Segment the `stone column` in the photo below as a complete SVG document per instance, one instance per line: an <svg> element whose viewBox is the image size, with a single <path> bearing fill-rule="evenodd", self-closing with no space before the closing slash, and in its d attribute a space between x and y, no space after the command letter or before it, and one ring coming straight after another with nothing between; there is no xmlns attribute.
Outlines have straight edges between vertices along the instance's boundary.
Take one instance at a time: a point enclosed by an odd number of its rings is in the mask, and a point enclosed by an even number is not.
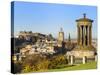
<svg viewBox="0 0 100 75"><path fill-rule="evenodd" d="M77 38L78 44L79 46L80 40L80 28L81 27L77 26L77 32L78 40Z"/></svg>
<svg viewBox="0 0 100 75"><path fill-rule="evenodd" d="M80 25L80 45L82 45L82 27Z"/></svg>
<svg viewBox="0 0 100 75"><path fill-rule="evenodd" d="M91 43L92 39L92 34L91 25L90 28L90 46L92 42Z"/></svg>
<svg viewBox="0 0 100 75"><path fill-rule="evenodd" d="M87 61L87 58L88 57L84 56L82 61L84 65Z"/></svg>
<svg viewBox="0 0 100 75"><path fill-rule="evenodd" d="M80 42L80 28L78 26L79 32L78 36L79 34L79 44Z"/></svg>
<svg viewBox="0 0 100 75"><path fill-rule="evenodd" d="M88 29L86 25L86 45L88 45Z"/></svg>
<svg viewBox="0 0 100 75"><path fill-rule="evenodd" d="M79 44L79 31L78 33L79 30L77 25L77 38L78 36L77 41L78 46Z"/></svg>
<svg viewBox="0 0 100 75"><path fill-rule="evenodd" d="M90 40L89 35L90 37L89 32L90 29L88 25L87 28L87 44L89 47L89 42Z"/></svg>
<svg viewBox="0 0 100 75"><path fill-rule="evenodd" d="M91 26L89 26L89 31L88 29L89 33L88 32L89 35L89 47L91 44Z"/></svg>
<svg viewBox="0 0 100 75"><path fill-rule="evenodd" d="M85 36L86 27L84 25L83 30L83 44L85 47L85 39L86 41Z"/></svg>
<svg viewBox="0 0 100 75"><path fill-rule="evenodd" d="M75 64L74 63L74 57L75 56L71 55L71 65Z"/></svg>
<svg viewBox="0 0 100 75"><path fill-rule="evenodd" d="M84 36L83 37L84 34L84 29L82 25L82 44L83 46Z"/></svg>

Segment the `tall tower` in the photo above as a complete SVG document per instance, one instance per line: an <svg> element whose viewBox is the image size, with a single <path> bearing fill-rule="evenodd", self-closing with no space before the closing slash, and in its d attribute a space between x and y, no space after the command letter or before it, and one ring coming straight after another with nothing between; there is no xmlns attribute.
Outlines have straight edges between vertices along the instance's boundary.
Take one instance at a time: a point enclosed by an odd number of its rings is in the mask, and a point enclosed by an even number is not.
<svg viewBox="0 0 100 75"><path fill-rule="evenodd" d="M58 34L58 46L61 47L62 45L63 40L64 42L64 33L62 28L60 28L60 32Z"/></svg>
<svg viewBox="0 0 100 75"><path fill-rule="evenodd" d="M93 49L92 42L92 24L93 20L86 18L86 14L83 14L83 18L81 18L77 20L76 19L77 25L77 34L78 38L77 39L78 47L83 50L92 50Z"/></svg>
<svg viewBox="0 0 100 75"><path fill-rule="evenodd" d="M68 41L69 42L71 42L71 39L70 34L69 32Z"/></svg>

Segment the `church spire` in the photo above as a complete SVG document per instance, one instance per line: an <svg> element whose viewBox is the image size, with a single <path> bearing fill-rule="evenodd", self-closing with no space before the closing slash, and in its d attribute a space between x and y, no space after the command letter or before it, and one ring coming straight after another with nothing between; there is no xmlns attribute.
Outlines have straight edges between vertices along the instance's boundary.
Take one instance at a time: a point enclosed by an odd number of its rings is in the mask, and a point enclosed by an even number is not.
<svg viewBox="0 0 100 75"><path fill-rule="evenodd" d="M68 41L69 42L71 42L70 34L69 32Z"/></svg>

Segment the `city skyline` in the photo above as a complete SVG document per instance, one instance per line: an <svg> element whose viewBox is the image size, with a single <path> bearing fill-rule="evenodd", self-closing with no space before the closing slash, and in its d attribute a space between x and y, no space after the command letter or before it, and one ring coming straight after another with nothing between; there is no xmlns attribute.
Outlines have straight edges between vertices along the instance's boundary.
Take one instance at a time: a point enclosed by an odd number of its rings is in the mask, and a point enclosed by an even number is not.
<svg viewBox="0 0 100 75"><path fill-rule="evenodd" d="M14 7L14 32L15 36L20 31L25 31L23 30L28 31L37 32L45 34L51 34L55 37L57 37L61 27L62 27L65 34L65 38L67 38L70 32L71 38L77 38L77 30L76 19L83 18L83 13L84 13L88 14L85 16L90 19L94 20L92 27L93 37L93 38L97 38L97 8L94 6L89 6L77 5L61 4L42 3L38 3L22 2L15 2Z"/></svg>

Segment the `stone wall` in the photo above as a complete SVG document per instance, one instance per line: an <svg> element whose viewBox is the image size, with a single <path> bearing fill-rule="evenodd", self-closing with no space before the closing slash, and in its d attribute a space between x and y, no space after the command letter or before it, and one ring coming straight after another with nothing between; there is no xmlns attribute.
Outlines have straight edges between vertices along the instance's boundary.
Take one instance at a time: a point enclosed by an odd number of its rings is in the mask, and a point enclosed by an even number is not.
<svg viewBox="0 0 100 75"><path fill-rule="evenodd" d="M76 57L81 58L84 56L90 57L94 57L95 53L95 51L88 50L84 51L86 50L78 50L76 51L69 51L65 54L68 55L70 55L68 56L72 55Z"/></svg>

